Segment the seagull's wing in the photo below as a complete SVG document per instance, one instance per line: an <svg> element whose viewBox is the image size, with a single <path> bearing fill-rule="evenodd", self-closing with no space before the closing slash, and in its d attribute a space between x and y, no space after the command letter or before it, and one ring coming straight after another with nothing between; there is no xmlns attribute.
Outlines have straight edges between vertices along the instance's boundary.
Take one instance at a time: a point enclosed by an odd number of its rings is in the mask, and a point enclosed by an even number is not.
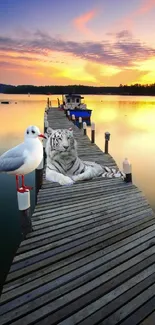
<svg viewBox="0 0 155 325"><path fill-rule="evenodd" d="M25 162L25 155L23 154L24 152L24 144L22 144L9 150L3 154L1 155L0 160L0 172L10 172L15 170L21 167Z"/></svg>

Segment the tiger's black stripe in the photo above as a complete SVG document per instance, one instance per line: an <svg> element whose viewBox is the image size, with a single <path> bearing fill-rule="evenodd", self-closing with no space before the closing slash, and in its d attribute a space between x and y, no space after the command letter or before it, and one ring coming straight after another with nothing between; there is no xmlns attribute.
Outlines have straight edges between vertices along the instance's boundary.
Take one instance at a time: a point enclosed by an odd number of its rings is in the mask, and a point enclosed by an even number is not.
<svg viewBox="0 0 155 325"><path fill-rule="evenodd" d="M53 171L55 171L57 170L50 168L48 165L47 168Z"/></svg>
<svg viewBox="0 0 155 325"><path fill-rule="evenodd" d="M60 172L58 173L62 173L62 171L56 166L55 165L55 160L53 163L53 167L54 166L56 170L54 170ZM48 167L48 166L47 165L47 167ZM51 170L52 170L52 169L51 168Z"/></svg>
<svg viewBox="0 0 155 325"><path fill-rule="evenodd" d="M72 164L67 170L68 173L73 167L75 163L75 159L72 163Z"/></svg>
<svg viewBox="0 0 155 325"><path fill-rule="evenodd" d="M54 162L55 162L61 167L64 172L66 171L64 169L60 162L55 159Z"/></svg>
<svg viewBox="0 0 155 325"><path fill-rule="evenodd" d="M81 162L79 162L78 167L76 169L73 173L73 175L77 172L81 165Z"/></svg>

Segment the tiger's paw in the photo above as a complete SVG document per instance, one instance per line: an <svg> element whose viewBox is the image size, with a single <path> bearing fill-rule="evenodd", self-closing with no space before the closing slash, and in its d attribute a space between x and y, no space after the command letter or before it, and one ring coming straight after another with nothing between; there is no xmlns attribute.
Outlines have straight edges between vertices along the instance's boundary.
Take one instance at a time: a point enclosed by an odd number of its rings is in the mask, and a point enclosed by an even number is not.
<svg viewBox="0 0 155 325"><path fill-rule="evenodd" d="M67 176L64 176L59 182L60 185L70 185L74 184L74 180Z"/></svg>
<svg viewBox="0 0 155 325"><path fill-rule="evenodd" d="M79 180L79 175L74 175L73 177L72 175L72 180L75 182Z"/></svg>

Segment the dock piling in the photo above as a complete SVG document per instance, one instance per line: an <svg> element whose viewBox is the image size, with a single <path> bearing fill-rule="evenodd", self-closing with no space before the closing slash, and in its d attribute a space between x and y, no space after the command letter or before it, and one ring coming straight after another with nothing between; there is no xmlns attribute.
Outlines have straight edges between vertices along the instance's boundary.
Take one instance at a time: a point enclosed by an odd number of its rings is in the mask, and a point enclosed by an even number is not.
<svg viewBox="0 0 155 325"><path fill-rule="evenodd" d="M72 121L75 125L76 120L75 119L75 115L73 113L71 117L72 117Z"/></svg>
<svg viewBox="0 0 155 325"><path fill-rule="evenodd" d="M67 116L69 120L71 119L70 116L70 112L71 111L67 110Z"/></svg>
<svg viewBox="0 0 155 325"><path fill-rule="evenodd" d="M43 163L45 166L46 158L46 151L45 148L46 150L46 145L47 139L43 139ZM46 135L48 134L43 133Z"/></svg>
<svg viewBox="0 0 155 325"><path fill-rule="evenodd" d="M44 133L48 132L47 131L48 126L49 128L49 124L48 120L45 119L44 122Z"/></svg>
<svg viewBox="0 0 155 325"><path fill-rule="evenodd" d="M87 135L87 126L86 122L83 122L83 125L84 135Z"/></svg>
<svg viewBox="0 0 155 325"><path fill-rule="evenodd" d="M32 230L31 216L30 199L30 192L28 189L24 191L26 192L20 193L22 192L17 191L17 194L18 208L20 212L20 219L21 227L23 238L25 238L27 234L31 232Z"/></svg>
<svg viewBox="0 0 155 325"><path fill-rule="evenodd" d="M125 160L123 162L123 171L125 175L124 181L127 183L133 182L132 181L132 166L128 159L126 157Z"/></svg>
<svg viewBox="0 0 155 325"><path fill-rule="evenodd" d="M108 154L109 152L109 148L107 147L109 147L110 133L109 132L105 132L105 154Z"/></svg>
<svg viewBox="0 0 155 325"><path fill-rule="evenodd" d="M43 180L43 170L44 164L44 160L43 158L41 162L35 171L35 201L37 204L37 196L39 191L42 186Z"/></svg>
<svg viewBox="0 0 155 325"><path fill-rule="evenodd" d="M79 127L81 130L82 126L82 117L79 117Z"/></svg>
<svg viewBox="0 0 155 325"><path fill-rule="evenodd" d="M95 141L95 123L92 123L91 126L91 143L93 143L94 145Z"/></svg>

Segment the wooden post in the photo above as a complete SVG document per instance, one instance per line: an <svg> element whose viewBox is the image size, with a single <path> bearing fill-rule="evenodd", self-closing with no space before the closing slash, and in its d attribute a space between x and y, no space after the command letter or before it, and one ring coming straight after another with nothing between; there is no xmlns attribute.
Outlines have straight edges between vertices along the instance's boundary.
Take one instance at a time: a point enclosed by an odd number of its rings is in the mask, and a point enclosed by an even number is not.
<svg viewBox="0 0 155 325"><path fill-rule="evenodd" d="M45 151L46 147L46 144L48 137L48 135L44 133L44 134L47 138L47 139L43 139L43 165L45 165L46 161L46 157L47 159L46 154L46 149Z"/></svg>
<svg viewBox="0 0 155 325"><path fill-rule="evenodd" d="M79 117L79 127L81 130L82 126L82 117Z"/></svg>
<svg viewBox="0 0 155 325"><path fill-rule="evenodd" d="M67 110L67 116L70 121L70 112L71 111Z"/></svg>
<svg viewBox="0 0 155 325"><path fill-rule="evenodd" d="M48 116L47 112L45 112L44 115L44 120L47 120Z"/></svg>
<svg viewBox="0 0 155 325"><path fill-rule="evenodd" d="M48 126L49 128L49 123L45 118L44 123L44 133L48 132L47 131Z"/></svg>
<svg viewBox="0 0 155 325"><path fill-rule="evenodd" d="M59 109L61 105L60 102L59 98L57 98L58 107Z"/></svg>
<svg viewBox="0 0 155 325"><path fill-rule="evenodd" d="M17 194L18 208L20 212L20 219L21 227L23 238L24 239L28 233L30 233L32 230L31 214L30 201L30 192L27 188L22 194L21 192L17 191Z"/></svg>
<svg viewBox="0 0 155 325"><path fill-rule="evenodd" d="M132 182L132 166L130 162L129 162L127 158L125 158L125 160L123 162L123 171L125 175L124 181L127 183Z"/></svg>
<svg viewBox="0 0 155 325"><path fill-rule="evenodd" d="M105 132L105 154L106 154L110 153L108 151L108 146L110 138L110 133L109 132Z"/></svg>
<svg viewBox="0 0 155 325"><path fill-rule="evenodd" d="M86 122L83 122L83 125L84 135L87 135L87 126Z"/></svg>
<svg viewBox="0 0 155 325"><path fill-rule="evenodd" d="M95 141L95 123L91 123L91 143L93 143L94 145Z"/></svg>
<svg viewBox="0 0 155 325"><path fill-rule="evenodd" d="M43 168L44 164L43 163L43 158L41 162L35 171L35 201L37 204L37 197L38 193L42 186L43 180Z"/></svg>
<svg viewBox="0 0 155 325"><path fill-rule="evenodd" d="M75 121L75 116L76 115L72 114L72 120L75 125L76 119Z"/></svg>
<svg viewBox="0 0 155 325"><path fill-rule="evenodd" d="M49 109L50 104L49 97L47 99L47 106Z"/></svg>

